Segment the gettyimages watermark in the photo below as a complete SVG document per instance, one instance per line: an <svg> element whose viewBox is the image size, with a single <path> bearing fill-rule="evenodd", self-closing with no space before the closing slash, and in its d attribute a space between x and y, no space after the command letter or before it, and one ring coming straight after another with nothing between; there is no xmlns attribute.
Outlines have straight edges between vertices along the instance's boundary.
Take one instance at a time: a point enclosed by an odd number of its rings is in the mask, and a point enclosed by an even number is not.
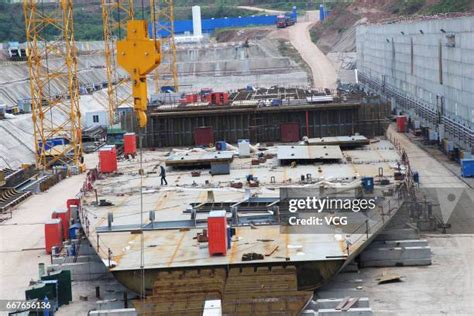
<svg viewBox="0 0 474 316"><path fill-rule="evenodd" d="M390 196L384 196L377 194L366 196L360 196L356 191L350 192L346 190L342 192L328 191L320 192L316 189L287 188L280 190L280 207L279 214L282 233L333 234L365 234L396 216L401 216L402 220L412 225L417 225L420 231L436 231L451 234L474 234L474 190L466 187L421 187L420 191L422 195L415 201L394 194Z"/></svg>
<svg viewBox="0 0 474 316"><path fill-rule="evenodd" d="M474 189L460 185L454 184L450 187L425 187L419 188L425 198L425 202L422 207L417 207L410 209L410 216L417 220L431 223L433 227L446 233L451 234L474 234Z"/></svg>
<svg viewBox="0 0 474 316"><path fill-rule="evenodd" d="M280 189L280 221L282 225L281 232L287 233L330 234L352 234L356 233L365 234L370 226L382 218L378 217L381 213L373 210L381 210L383 207L384 199L376 196L359 196L356 190L345 190L341 193L336 190L321 192L317 189L285 188Z"/></svg>

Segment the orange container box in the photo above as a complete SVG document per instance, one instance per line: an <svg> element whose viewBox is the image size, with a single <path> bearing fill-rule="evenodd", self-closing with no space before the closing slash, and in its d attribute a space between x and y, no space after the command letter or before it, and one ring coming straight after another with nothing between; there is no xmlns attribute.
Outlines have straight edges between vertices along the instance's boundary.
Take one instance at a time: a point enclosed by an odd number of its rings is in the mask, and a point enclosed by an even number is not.
<svg viewBox="0 0 474 316"><path fill-rule="evenodd" d="M68 235L70 223L70 211L68 210L57 210L59 211L54 211L52 214L52 218L59 218L61 219L63 235L63 240L67 240L69 237Z"/></svg>
<svg viewBox="0 0 474 316"><path fill-rule="evenodd" d="M226 211L210 211L208 218L208 243L209 253L211 256L216 255L226 255L227 249L227 228Z"/></svg>
<svg viewBox="0 0 474 316"><path fill-rule="evenodd" d="M136 134L134 133L128 133L124 134L124 154L125 156L130 155L135 156L137 151L137 147Z"/></svg>
<svg viewBox="0 0 474 316"><path fill-rule="evenodd" d="M72 199L68 199L66 202L66 206L70 213L71 210L70 209L71 205L75 205L79 207L80 203L80 199L74 198Z"/></svg>
<svg viewBox="0 0 474 316"><path fill-rule="evenodd" d="M101 173L112 173L116 171L117 171L117 154L116 149L114 145L108 145L106 146L105 146L99 150L99 169Z"/></svg>
<svg viewBox="0 0 474 316"><path fill-rule="evenodd" d="M406 128L407 118L406 116L397 116L396 120L397 126L397 128L398 132L402 133L406 132Z"/></svg>
<svg viewBox="0 0 474 316"><path fill-rule="evenodd" d="M56 246L57 247L61 248L62 244L63 237L62 226L61 218L53 218L48 220L45 224L45 248L47 253L50 254L52 253L52 247Z"/></svg>

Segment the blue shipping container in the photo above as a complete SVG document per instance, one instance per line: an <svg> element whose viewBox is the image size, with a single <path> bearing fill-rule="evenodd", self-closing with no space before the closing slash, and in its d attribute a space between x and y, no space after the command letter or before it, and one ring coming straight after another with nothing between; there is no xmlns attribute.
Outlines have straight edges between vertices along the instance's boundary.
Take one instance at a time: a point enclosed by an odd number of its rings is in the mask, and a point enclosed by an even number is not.
<svg viewBox="0 0 474 316"><path fill-rule="evenodd" d="M461 173L462 177L474 177L474 159L462 159L461 162Z"/></svg>

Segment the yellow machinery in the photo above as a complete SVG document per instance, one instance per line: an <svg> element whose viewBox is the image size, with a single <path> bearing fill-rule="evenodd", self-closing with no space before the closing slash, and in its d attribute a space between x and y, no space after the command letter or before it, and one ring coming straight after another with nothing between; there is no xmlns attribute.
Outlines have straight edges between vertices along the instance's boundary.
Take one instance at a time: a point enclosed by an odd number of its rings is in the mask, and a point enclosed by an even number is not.
<svg viewBox="0 0 474 316"><path fill-rule="evenodd" d="M121 76L116 61L116 41L126 35L126 21L134 19L134 0L102 0L102 8L103 28L105 60L106 64L107 84L109 119L111 126L116 120L116 111L118 107L131 101L131 94L128 87L129 79L125 76Z"/></svg>
<svg viewBox="0 0 474 316"><path fill-rule="evenodd" d="M5 185L6 184L4 171L2 170L0 170L0 187Z"/></svg>
<svg viewBox="0 0 474 316"><path fill-rule="evenodd" d="M117 42L117 58L118 64L128 72L132 81L132 89L133 101L140 128L146 127L147 119L146 113L148 100L146 76L156 68L160 63L160 46L159 42L153 39L149 39L147 28L147 21L143 20L132 20L127 22L127 38Z"/></svg>
<svg viewBox="0 0 474 316"><path fill-rule="evenodd" d="M82 146L79 99L79 87L77 65L77 49L75 45L73 21L73 0L57 0L57 4L47 6L36 0L23 0L23 7L27 41L32 111L32 117L34 128L36 165L41 169L47 169L56 164L69 164L81 166ZM55 35L51 35L51 30L56 30ZM55 62L47 62L50 57Z"/></svg>
<svg viewBox="0 0 474 316"><path fill-rule="evenodd" d="M102 0L102 6L103 26L108 87L107 88L109 108L109 120L111 124L116 122L116 110L120 105L128 103L133 96L133 103L136 111L140 126L144 127L146 123L147 91L146 74L157 68L153 76L156 94L160 92L160 87L171 87L174 91L178 91L178 83L176 59L176 48L174 38L174 21L173 0L150 0L150 15L153 41L148 39L147 23L143 20L134 24L134 0ZM132 46L138 39L142 45L151 41L156 48L154 52L149 52L149 59L138 62L130 56L138 56L143 54L142 47ZM130 79L121 77L116 62L129 73L132 84L132 95L128 94L125 89ZM144 31L144 36L140 38L141 34L130 34L130 23ZM157 58L152 67L149 63L153 57L150 56L155 54ZM157 34L161 34L158 44L156 40ZM121 40L126 33L126 40ZM144 66L151 66L150 71ZM142 22L144 27L137 25ZM135 70L141 71L139 75ZM123 29L126 24L128 29ZM121 50L118 54L120 44Z"/></svg>
<svg viewBox="0 0 474 316"><path fill-rule="evenodd" d="M154 85L155 93L160 93L161 88L168 87L173 88L175 92L178 92L179 85L178 76L176 50L174 31L174 7L173 0L158 0L158 7L156 10L156 23L153 24L153 31L159 35L161 44L161 63L154 73Z"/></svg>

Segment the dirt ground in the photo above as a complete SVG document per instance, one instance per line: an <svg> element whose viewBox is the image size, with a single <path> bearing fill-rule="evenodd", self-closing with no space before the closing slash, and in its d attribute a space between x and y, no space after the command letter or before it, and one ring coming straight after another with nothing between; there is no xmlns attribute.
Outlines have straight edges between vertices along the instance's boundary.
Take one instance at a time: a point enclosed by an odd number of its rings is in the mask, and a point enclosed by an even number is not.
<svg viewBox="0 0 474 316"><path fill-rule="evenodd" d="M264 27L241 29L225 29L216 33L215 40L220 43L223 42L242 42L247 40L251 41L252 40L259 40L264 38L274 30L273 26Z"/></svg>

